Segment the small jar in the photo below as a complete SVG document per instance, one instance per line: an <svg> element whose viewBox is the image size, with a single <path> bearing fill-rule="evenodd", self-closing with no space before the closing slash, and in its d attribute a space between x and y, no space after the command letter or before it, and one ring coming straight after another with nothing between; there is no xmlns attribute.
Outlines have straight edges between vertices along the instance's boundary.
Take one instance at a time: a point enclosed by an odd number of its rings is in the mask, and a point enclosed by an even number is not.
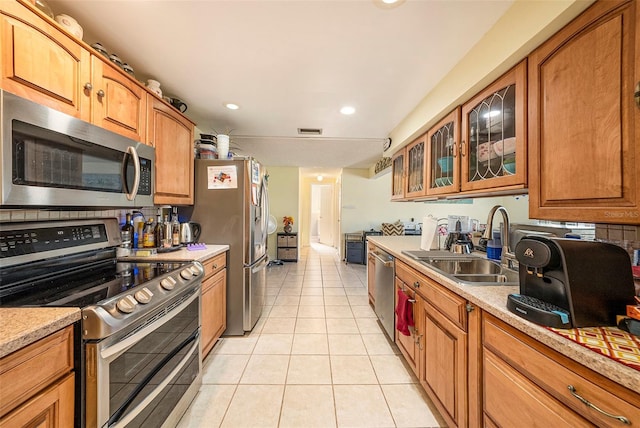
<svg viewBox="0 0 640 428"><path fill-rule="evenodd" d="M162 91L160 88L160 82L157 81L152 79L148 79L150 80L147 80L147 85L146 85L149 90L155 93L160 97L162 97Z"/></svg>
<svg viewBox="0 0 640 428"><path fill-rule="evenodd" d="M109 56L110 61L114 63L120 67L122 67L123 64L121 59L117 56L118 55L114 53Z"/></svg>
<svg viewBox="0 0 640 428"><path fill-rule="evenodd" d="M108 59L109 59L109 54L106 50L101 44L100 42L97 42L93 44L92 43L91 47L104 56Z"/></svg>
<svg viewBox="0 0 640 428"><path fill-rule="evenodd" d="M135 77L133 68L129 65L129 64L125 63L122 65L122 69L127 73L133 77Z"/></svg>

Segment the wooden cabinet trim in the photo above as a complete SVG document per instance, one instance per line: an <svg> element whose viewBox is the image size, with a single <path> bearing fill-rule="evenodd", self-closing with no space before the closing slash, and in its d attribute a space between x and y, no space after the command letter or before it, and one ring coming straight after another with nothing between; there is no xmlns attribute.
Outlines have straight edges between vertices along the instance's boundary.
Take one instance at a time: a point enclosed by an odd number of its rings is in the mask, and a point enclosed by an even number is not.
<svg viewBox="0 0 640 428"><path fill-rule="evenodd" d="M204 359L215 345L217 340L222 334L226 328L226 301L227 271L225 267L210 278L205 280L202 285L202 301L201 305L202 317L201 338L202 358Z"/></svg>
<svg viewBox="0 0 640 428"><path fill-rule="evenodd" d="M2 385L2 393L0 397L0 415L6 414L35 393L61 376L72 371L74 366L73 353L73 326L69 326L0 359L0 385Z"/></svg>

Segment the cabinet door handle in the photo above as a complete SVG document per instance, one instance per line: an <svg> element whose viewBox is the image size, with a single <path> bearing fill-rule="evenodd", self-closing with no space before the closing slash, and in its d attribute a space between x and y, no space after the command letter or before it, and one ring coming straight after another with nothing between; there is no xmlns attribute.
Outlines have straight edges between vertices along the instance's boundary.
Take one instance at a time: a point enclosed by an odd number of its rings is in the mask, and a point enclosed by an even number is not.
<svg viewBox="0 0 640 428"><path fill-rule="evenodd" d="M460 152L462 157L465 157L466 155L466 144L465 140L462 140L460 147Z"/></svg>
<svg viewBox="0 0 640 428"><path fill-rule="evenodd" d="M90 82L86 82L88 83L85 83L84 88L85 90L90 91L94 88L93 87L91 83Z"/></svg>
<svg viewBox="0 0 640 428"><path fill-rule="evenodd" d="M419 288L420 288L420 284L419 281L415 281L413 285L414 287Z"/></svg>
<svg viewBox="0 0 640 428"><path fill-rule="evenodd" d="M458 147L457 146L457 142L454 142L453 147L453 157L456 158L457 156Z"/></svg>
<svg viewBox="0 0 640 428"><path fill-rule="evenodd" d="M627 425L631 425L630 421L626 417L614 415L603 410L596 406L592 403L578 394L576 388L572 385L568 385L568 388L571 394L580 401L587 406L606 416L617 420Z"/></svg>
<svg viewBox="0 0 640 428"><path fill-rule="evenodd" d="M639 81L636 85L634 93L634 98L637 106L640 107L640 83Z"/></svg>
<svg viewBox="0 0 640 428"><path fill-rule="evenodd" d="M98 97L100 97L101 98L105 96L105 92L101 89L100 90L99 89L97 93Z"/></svg>
<svg viewBox="0 0 640 428"><path fill-rule="evenodd" d="M418 334L419 332L417 328L415 328L414 339L414 343L418 346L420 350L423 350L421 339L423 335L422 334Z"/></svg>

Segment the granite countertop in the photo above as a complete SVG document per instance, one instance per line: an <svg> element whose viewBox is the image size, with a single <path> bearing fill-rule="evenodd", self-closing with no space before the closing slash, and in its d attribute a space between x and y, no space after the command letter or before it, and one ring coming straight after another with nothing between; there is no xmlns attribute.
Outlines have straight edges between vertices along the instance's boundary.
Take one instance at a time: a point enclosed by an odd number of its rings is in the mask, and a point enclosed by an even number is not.
<svg viewBox="0 0 640 428"><path fill-rule="evenodd" d="M402 250L420 250L420 236L368 236L367 239L417 270L434 279L444 286L482 309L548 346L558 352L574 360L596 372L634 391L640 391L640 378L638 371L582 346L541 326L530 322L514 314L507 309L506 304L508 294L519 292L519 286L472 286L460 285L417 261L403 254Z"/></svg>
<svg viewBox="0 0 640 428"><path fill-rule="evenodd" d="M54 308L0 308L0 358L34 342L79 320L81 316L81 312L79 308L52 307ZM196 260L201 262L229 250L229 245L206 244L206 249L190 251L185 248L169 253L163 253L145 257L127 257L120 260L177 261L185 261Z"/></svg>
<svg viewBox="0 0 640 428"><path fill-rule="evenodd" d="M0 308L0 358L1 358L36 341L45 337L54 332L74 323L80 319L81 313L79 308Z"/></svg>

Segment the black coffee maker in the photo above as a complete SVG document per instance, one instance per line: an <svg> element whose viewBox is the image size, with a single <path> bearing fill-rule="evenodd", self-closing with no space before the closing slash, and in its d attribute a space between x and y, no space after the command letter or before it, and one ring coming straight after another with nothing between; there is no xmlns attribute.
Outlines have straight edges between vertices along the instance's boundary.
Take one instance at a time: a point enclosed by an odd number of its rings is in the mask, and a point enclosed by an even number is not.
<svg viewBox="0 0 640 428"><path fill-rule="evenodd" d="M607 243L569 239L527 236L518 243L515 249L515 254L519 264L520 294L510 294L507 304L508 309L521 317L542 325L559 328L571 328L595 326L616 326L616 315L624 315L627 304L633 304L635 291L632 274L630 257L622 247Z"/></svg>

